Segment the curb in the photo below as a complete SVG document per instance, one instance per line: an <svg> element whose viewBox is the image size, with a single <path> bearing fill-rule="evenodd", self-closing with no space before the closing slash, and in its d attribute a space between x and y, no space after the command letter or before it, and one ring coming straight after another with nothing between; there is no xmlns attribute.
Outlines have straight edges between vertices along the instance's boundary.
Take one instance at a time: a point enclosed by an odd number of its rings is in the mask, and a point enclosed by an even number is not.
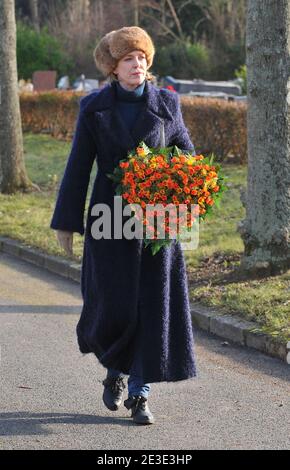
<svg viewBox="0 0 290 470"><path fill-rule="evenodd" d="M43 268L49 271L71 280L75 281L79 283L81 279L81 264L68 260L59 256L50 255L41 251L40 249L35 248L25 245L21 242L1 236L0 237L0 251L14 256L20 259Z"/></svg>
<svg viewBox="0 0 290 470"><path fill-rule="evenodd" d="M255 322L247 321L240 317L222 313L217 309L203 305L199 303L191 302L190 305L193 325L208 333L212 334L236 344L252 348L270 356L280 359L290 365L290 342L286 343L280 341L264 333L256 331L259 327ZM21 242L6 237L0 236L0 251L14 256L18 258L66 278L74 281L80 283L81 279L81 264L66 259L59 256L50 255L43 252L39 249L25 245Z"/></svg>
<svg viewBox="0 0 290 470"><path fill-rule="evenodd" d="M191 302L191 312L193 323L198 328L239 345L255 349L272 357L278 358L290 365L290 342L286 343L278 340L265 333L253 330L259 330L259 325L254 322L246 320L236 315L225 314L217 309L200 304Z"/></svg>

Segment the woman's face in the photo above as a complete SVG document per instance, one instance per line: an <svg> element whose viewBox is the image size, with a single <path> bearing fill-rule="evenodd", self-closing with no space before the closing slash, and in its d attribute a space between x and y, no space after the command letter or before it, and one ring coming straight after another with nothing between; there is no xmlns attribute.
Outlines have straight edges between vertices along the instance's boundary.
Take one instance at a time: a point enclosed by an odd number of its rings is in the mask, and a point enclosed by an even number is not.
<svg viewBox="0 0 290 470"><path fill-rule="evenodd" d="M127 55L120 59L116 67L113 72L116 74L120 83L124 88L133 90L143 82L146 76L147 67L147 63L146 56L144 52L140 50L136 50L127 54Z"/></svg>

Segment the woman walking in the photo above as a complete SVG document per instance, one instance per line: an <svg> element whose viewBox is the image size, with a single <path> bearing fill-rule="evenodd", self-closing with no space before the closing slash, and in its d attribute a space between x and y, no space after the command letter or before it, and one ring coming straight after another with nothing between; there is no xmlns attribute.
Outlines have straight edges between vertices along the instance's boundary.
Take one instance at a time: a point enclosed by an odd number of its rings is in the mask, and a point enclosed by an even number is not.
<svg viewBox="0 0 290 470"><path fill-rule="evenodd" d="M116 411L122 403L125 386L124 377L128 375L128 396L124 403L136 424L150 424L155 421L148 405L151 383L185 380L196 376L193 333L191 319L185 261L180 243L174 240L153 256L141 239L111 238L97 238L92 236L91 228L94 220L91 210L95 204L102 203L108 206L114 219L114 185L105 174L112 173L119 160L124 159L129 151L137 147L142 140L150 147L159 147L161 128L164 128L165 146L176 145L195 154L194 146L190 139L182 117L178 94L165 89L159 89L151 83L152 77L148 70L152 65L155 49L152 40L146 31L133 25L106 34L97 45L94 52L95 64L111 82L101 89L81 99L80 109L72 146L59 191L51 225L57 232L59 243L68 254L72 254L73 232L85 234L82 266L81 287L83 306L80 318L76 329L79 348L82 353L93 353L108 372L104 380L103 401L108 410ZM83 222L86 197L91 170L95 158L98 170L90 199L85 229Z"/></svg>

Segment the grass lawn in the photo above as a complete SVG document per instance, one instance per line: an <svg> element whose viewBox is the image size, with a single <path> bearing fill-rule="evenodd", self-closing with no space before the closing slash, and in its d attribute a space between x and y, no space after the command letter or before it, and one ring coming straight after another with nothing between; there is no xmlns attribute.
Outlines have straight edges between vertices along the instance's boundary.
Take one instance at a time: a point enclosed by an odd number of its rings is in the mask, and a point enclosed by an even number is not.
<svg viewBox="0 0 290 470"><path fill-rule="evenodd" d="M228 177L229 190L225 192L219 208L214 207L214 216L205 221L201 221L199 229L199 244L197 250L184 252L189 272L189 279L191 298L205 304L219 307L226 313L230 311L246 318L255 320L259 323L261 330L285 340L290 340L290 270L285 274L257 280L240 280L235 271L243 251L243 243L236 229L237 222L246 215L239 196L239 187L246 185L246 167L239 165L223 165L224 174ZM32 181L40 186L41 191L28 194L0 195L0 234L19 240L28 245L37 247L49 253L64 256L58 245L54 232L49 226L55 203L57 185L63 174L71 144L56 140L47 135L29 134L24 134L26 168ZM74 233L74 260L81 261L83 245L83 237ZM87 200L87 206L96 170L94 165L91 177Z"/></svg>

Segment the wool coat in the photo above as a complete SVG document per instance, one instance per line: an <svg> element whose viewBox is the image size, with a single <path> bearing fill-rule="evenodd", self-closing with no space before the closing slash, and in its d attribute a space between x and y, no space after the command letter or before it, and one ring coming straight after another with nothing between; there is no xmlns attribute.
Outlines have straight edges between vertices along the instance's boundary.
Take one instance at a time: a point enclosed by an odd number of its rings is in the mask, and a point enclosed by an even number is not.
<svg viewBox="0 0 290 470"><path fill-rule="evenodd" d="M60 186L50 228L85 234L81 276L82 310L76 329L79 350L83 353L93 353L104 367L116 369L142 378L147 383L188 379L196 376L193 328L191 318L185 259L179 242L173 239L169 246L163 247L153 257L150 247L145 247L143 239L110 238L95 239L91 233L91 226L96 217L91 214L91 209L95 203L106 203L114 211L114 183L105 174L112 173L119 160L126 157L127 153L143 141L150 147L158 147L160 143L160 130L163 121L166 146L176 145L181 149L195 152L182 116L178 94L166 89L160 89L146 80L144 91L144 105L133 127L129 132L116 107L116 82L106 85L101 89L82 98L71 150ZM98 170L91 194L84 228L84 216L86 197L91 170L95 158Z"/></svg>

